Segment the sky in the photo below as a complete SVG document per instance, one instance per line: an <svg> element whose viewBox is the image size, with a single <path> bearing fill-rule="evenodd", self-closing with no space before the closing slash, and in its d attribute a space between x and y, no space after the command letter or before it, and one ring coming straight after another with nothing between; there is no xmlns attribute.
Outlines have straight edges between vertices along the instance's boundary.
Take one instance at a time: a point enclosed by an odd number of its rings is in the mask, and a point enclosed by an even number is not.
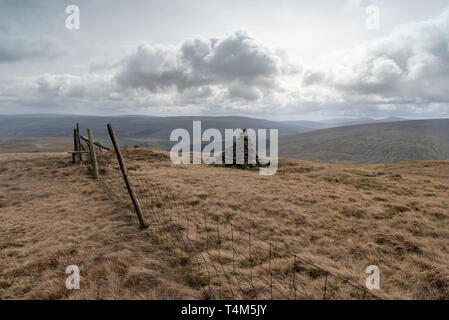
<svg viewBox="0 0 449 320"><path fill-rule="evenodd" d="M164 116L183 115L238 115L277 120L316 120L333 118L384 117L430 118L449 117L449 0L297 0L293 1L237 0L130 1L100 0L61 1L53 0L0 0L0 114L34 114L38 113L108 115L131 114ZM73 24L72 11L65 13L70 4L79 7L79 29L67 28L66 20Z"/></svg>

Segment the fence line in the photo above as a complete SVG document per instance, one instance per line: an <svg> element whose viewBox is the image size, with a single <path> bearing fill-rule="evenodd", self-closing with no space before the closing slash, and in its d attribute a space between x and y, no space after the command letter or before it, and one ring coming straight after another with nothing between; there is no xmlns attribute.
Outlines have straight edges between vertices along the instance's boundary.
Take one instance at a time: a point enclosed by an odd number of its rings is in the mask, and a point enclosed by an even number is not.
<svg viewBox="0 0 449 320"><path fill-rule="evenodd" d="M178 255L180 264L196 266L198 273L189 279L194 285L202 289L206 297L213 299L338 299L381 299L381 298L362 287L321 267L306 259L289 251L218 215L208 212L202 208L199 212L195 208L195 203L186 203L183 199L161 187L145 175L127 171L129 179L142 210L142 214L149 227L152 237ZM127 205L131 212L137 213L129 198L114 151L109 151L94 143L95 150L97 154L100 182L114 194L120 202ZM91 168L90 162L84 161L86 165ZM127 159L127 152L122 155ZM84 141L80 140L81 148Z"/></svg>

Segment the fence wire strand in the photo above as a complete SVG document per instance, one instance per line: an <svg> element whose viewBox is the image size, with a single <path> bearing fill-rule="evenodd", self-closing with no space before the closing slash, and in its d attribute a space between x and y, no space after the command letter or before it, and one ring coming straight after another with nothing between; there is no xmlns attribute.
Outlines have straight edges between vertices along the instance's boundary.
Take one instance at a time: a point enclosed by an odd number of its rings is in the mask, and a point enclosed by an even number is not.
<svg viewBox="0 0 449 320"><path fill-rule="evenodd" d="M130 167L128 171L130 179L140 203L153 238L174 252L180 252L188 258L196 268L199 276L191 280L198 286L212 299L341 299L349 297L355 299L382 299L365 289L297 255L279 247L251 231L241 227L232 222L204 210L196 211L194 203L186 203L186 195L176 195L153 181L150 176L138 173ZM127 192L114 151L105 151L95 145L101 182L131 214L136 213ZM305 278L308 272L314 274L316 278L307 285ZM91 171L90 157L86 156L83 162ZM290 265L286 270L279 270L275 263L279 264ZM344 296L343 286L351 292ZM125 160L132 162L124 151Z"/></svg>

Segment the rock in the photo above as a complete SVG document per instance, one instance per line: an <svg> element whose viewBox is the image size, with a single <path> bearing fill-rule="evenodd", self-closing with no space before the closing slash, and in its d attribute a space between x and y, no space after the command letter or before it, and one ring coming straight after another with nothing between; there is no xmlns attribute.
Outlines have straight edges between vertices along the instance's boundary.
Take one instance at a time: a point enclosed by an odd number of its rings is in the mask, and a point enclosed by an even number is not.
<svg viewBox="0 0 449 320"><path fill-rule="evenodd" d="M382 172L377 172L377 175L381 176L384 175L390 175L394 173L390 171L380 171Z"/></svg>
<svg viewBox="0 0 449 320"><path fill-rule="evenodd" d="M391 175L391 177L396 178L402 178L402 176L400 174L391 172L392 171L380 171L382 172L377 172L377 174L378 176Z"/></svg>

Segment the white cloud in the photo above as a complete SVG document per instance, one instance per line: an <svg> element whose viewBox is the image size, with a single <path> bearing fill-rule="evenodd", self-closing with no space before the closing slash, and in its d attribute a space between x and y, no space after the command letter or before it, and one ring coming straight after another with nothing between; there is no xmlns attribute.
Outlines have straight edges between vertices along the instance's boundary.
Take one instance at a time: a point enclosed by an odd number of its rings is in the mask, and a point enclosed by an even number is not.
<svg viewBox="0 0 449 320"><path fill-rule="evenodd" d="M169 91L182 95L185 90L211 93L215 91L220 92L225 91L229 99L260 100L278 87L278 78L282 73L282 59L265 47L259 44L245 32L237 31L222 39L199 39L187 40L177 47L145 46L139 46L135 53L125 58L125 67L117 74L117 81L123 88L141 88L153 93ZM204 98L203 93L199 97Z"/></svg>
<svg viewBox="0 0 449 320"><path fill-rule="evenodd" d="M305 87L314 86L330 89L345 101L397 103L424 102L430 103L439 102L449 103L449 49L449 11L446 11L437 18L401 27L395 31L389 36L346 50L337 55L325 68L306 70L304 74L303 83Z"/></svg>
<svg viewBox="0 0 449 320"><path fill-rule="evenodd" d="M0 100L14 101L27 104L31 101L38 106L47 104L98 106L107 105L158 114L170 113L181 110L186 113L223 113L244 112L248 114L294 114L296 118L308 114L359 116L444 116L449 112L449 11L445 11L439 17L401 27L389 35L331 55L326 62L317 61L315 66L293 64L288 61L285 52L272 50L259 43L245 32L238 31L221 38L202 39L198 38L187 40L176 46L140 45L117 61L98 61L91 64L90 72L83 75L61 74L46 74L21 78L6 78L0 79ZM13 50L14 46L9 42L3 45Z"/></svg>

